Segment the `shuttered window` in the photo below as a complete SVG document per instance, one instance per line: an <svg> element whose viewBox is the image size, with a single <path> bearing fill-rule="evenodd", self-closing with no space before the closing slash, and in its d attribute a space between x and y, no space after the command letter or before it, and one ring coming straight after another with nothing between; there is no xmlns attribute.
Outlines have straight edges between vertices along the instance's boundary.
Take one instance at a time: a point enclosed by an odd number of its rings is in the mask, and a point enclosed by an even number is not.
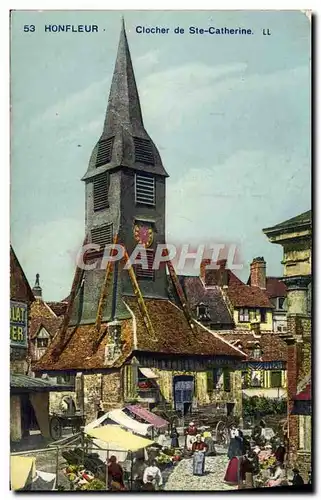
<svg viewBox="0 0 321 500"><path fill-rule="evenodd" d="M135 179L135 202L137 203L151 205L155 205L155 178L136 174Z"/></svg>
<svg viewBox="0 0 321 500"><path fill-rule="evenodd" d="M135 161L139 163L143 163L151 165L155 165L153 147L151 141L149 140L138 138L134 138L135 156Z"/></svg>
<svg viewBox="0 0 321 500"><path fill-rule="evenodd" d="M113 143L114 139L112 136L111 138L100 140L98 144L98 149L96 161L96 167L98 167L106 164L110 162L111 160Z"/></svg>
<svg viewBox="0 0 321 500"><path fill-rule="evenodd" d="M92 243L99 245L100 245L102 251L106 245L112 243L113 236L112 232L113 230L113 226L112 224L109 224L102 226L92 229L91 234Z"/></svg>
<svg viewBox="0 0 321 500"><path fill-rule="evenodd" d="M141 279L154 280L154 270L152 269L154 258L154 250L152 249L146 249L148 268L139 264L135 264L135 271L137 279Z"/></svg>
<svg viewBox="0 0 321 500"><path fill-rule="evenodd" d="M105 172L94 177L93 182L93 195L94 211L98 211L109 207L108 198L108 186L109 178L108 173Z"/></svg>

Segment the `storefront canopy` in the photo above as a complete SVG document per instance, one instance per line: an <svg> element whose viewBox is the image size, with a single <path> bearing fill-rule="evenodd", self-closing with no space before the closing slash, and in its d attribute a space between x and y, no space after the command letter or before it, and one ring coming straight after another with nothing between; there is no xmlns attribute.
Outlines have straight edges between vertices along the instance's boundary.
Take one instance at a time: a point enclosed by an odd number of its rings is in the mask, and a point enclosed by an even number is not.
<svg viewBox="0 0 321 500"><path fill-rule="evenodd" d="M87 435L91 437L99 440L106 443L106 448L111 450L116 449L121 449L131 451L136 451L145 448L154 444L154 442L148 439L137 436L127 431L126 431L115 425L107 425L94 429L90 429L86 431Z"/></svg>
<svg viewBox="0 0 321 500"><path fill-rule="evenodd" d="M35 476L35 457L23 457L25 456L12 455L10 458L10 481L12 490L23 490L26 486L32 482Z"/></svg>
<svg viewBox="0 0 321 500"><path fill-rule="evenodd" d="M130 412L134 414L148 422L155 427L160 429L163 428L167 428L168 426L168 422L162 418L158 416L146 409L138 405L130 405L126 407Z"/></svg>
<svg viewBox="0 0 321 500"><path fill-rule="evenodd" d="M152 424L147 424L141 423L135 420L129 416L120 409L116 409L109 412L105 414L101 417L87 425L85 428L85 432L91 429L98 428L101 426L106 426L110 421L114 422L127 429L140 435L145 436L150 432L152 428Z"/></svg>
<svg viewBox="0 0 321 500"><path fill-rule="evenodd" d="M140 371L146 378L151 379L155 379L159 378L157 374L153 372L150 368L142 368L140 367L139 369Z"/></svg>

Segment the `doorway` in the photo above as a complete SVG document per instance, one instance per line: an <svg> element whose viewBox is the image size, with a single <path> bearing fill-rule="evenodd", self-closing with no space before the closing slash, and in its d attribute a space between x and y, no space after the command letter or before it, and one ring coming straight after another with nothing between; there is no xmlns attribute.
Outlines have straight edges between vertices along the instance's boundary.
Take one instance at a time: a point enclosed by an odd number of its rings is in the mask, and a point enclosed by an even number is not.
<svg viewBox="0 0 321 500"><path fill-rule="evenodd" d="M174 402L175 410L179 412L184 416L188 413L191 409L194 393L194 376L180 375L182 376L174 376L173 380L174 398Z"/></svg>

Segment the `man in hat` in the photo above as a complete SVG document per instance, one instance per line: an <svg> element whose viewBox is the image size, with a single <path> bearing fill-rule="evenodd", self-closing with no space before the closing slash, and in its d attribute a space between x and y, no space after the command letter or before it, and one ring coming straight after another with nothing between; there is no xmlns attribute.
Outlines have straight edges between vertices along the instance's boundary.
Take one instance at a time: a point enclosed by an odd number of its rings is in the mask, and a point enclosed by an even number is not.
<svg viewBox="0 0 321 500"><path fill-rule="evenodd" d="M304 481L301 475L300 474L299 470L296 468L292 468L293 476L292 480L290 480L290 484L291 482L293 486L300 486L304 485Z"/></svg>

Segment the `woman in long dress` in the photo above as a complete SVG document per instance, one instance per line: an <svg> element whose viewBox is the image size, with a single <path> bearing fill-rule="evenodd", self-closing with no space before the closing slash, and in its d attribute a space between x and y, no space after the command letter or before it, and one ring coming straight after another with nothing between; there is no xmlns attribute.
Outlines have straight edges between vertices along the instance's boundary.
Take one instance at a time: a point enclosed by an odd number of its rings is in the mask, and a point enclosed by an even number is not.
<svg viewBox="0 0 321 500"><path fill-rule="evenodd" d="M196 437L196 441L193 443L192 448L193 454L194 452L193 459L193 475L198 475L200 476L204 474L205 466L205 454L208 448L206 444L202 441L201 436L199 433Z"/></svg>
<svg viewBox="0 0 321 500"><path fill-rule="evenodd" d="M176 426L173 426L170 434L171 442L171 447L174 448L179 448L179 442L178 437L179 439L179 434L177 430Z"/></svg>
<svg viewBox="0 0 321 500"><path fill-rule="evenodd" d="M236 426L232 426L230 432L230 441L227 455L230 460L227 467L224 479L225 482L232 485L236 485L239 484L240 478L240 458L243 454L243 447L242 438Z"/></svg>

